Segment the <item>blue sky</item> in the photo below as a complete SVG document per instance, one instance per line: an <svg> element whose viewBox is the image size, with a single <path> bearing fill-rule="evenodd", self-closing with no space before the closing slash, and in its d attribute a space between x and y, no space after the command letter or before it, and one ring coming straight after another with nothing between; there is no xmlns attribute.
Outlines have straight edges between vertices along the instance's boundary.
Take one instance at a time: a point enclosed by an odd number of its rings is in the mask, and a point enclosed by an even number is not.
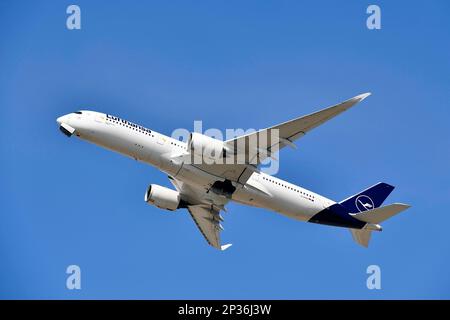
<svg viewBox="0 0 450 320"><path fill-rule="evenodd" d="M1 1L0 6L0 115L1 167L0 202L0 298L55 298L59 299L126 298L150 299L179 298L333 299L450 298L450 242L448 237L450 194L450 132L449 125L450 80L449 1L375 1L382 9L382 30L372 31L365 28L367 1L192 1L81 1L82 30L66 30L67 1ZM374 234L369 250L356 246L347 230L293 221L269 211L229 204L222 239L235 245L223 254L207 246L186 211L169 213L147 205L142 196L149 183L171 186L165 175L155 169L76 139L67 139L57 130L56 117L83 108L111 113L169 135L174 128L193 128L193 120L202 120L205 128L263 128L331 105L369 90L374 94L357 107L317 129L298 142L298 150L282 150L279 176L338 201L381 180L397 186L387 201L411 203L412 208L384 223L384 232ZM65 286L67 265L78 264L82 271L82 290L68 291ZM373 263L382 267L382 290L366 289L366 268Z"/></svg>

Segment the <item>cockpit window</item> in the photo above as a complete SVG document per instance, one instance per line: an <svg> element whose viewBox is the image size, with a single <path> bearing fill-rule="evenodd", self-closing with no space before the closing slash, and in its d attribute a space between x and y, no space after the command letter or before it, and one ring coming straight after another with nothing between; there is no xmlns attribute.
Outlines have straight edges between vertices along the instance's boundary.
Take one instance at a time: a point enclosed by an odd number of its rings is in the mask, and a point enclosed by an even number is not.
<svg viewBox="0 0 450 320"><path fill-rule="evenodd" d="M78 114L80 114L81 116L82 112L81 111L77 111L73 113Z"/></svg>

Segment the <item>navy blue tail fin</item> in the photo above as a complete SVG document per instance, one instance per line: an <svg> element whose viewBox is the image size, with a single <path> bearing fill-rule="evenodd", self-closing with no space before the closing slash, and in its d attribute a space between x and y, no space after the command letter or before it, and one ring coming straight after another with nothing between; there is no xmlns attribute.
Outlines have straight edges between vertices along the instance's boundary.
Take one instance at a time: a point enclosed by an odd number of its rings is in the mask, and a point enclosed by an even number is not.
<svg viewBox="0 0 450 320"><path fill-rule="evenodd" d="M357 213L365 211L374 209L380 206L394 189L394 186L381 182L367 189L340 202L340 204L346 208L351 213Z"/></svg>

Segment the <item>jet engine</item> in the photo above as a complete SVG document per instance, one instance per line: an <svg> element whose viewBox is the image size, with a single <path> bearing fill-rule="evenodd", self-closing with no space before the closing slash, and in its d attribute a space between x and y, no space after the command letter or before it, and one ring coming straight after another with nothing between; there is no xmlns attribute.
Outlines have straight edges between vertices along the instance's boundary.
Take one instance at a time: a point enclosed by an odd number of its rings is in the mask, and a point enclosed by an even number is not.
<svg viewBox="0 0 450 320"><path fill-rule="evenodd" d="M196 132L192 132L189 137L188 144L189 149L194 155L204 157L211 159L220 159L226 157L227 149L224 144L224 142Z"/></svg>
<svg viewBox="0 0 450 320"><path fill-rule="evenodd" d="M144 200L149 204L157 206L159 208L172 211L180 207L181 199L179 192L156 184L151 184L147 189Z"/></svg>

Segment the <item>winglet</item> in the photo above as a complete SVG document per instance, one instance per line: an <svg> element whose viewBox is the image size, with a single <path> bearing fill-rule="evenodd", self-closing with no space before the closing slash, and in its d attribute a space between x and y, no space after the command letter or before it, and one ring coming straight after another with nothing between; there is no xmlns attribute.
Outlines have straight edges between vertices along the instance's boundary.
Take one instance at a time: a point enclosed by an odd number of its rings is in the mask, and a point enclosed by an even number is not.
<svg viewBox="0 0 450 320"><path fill-rule="evenodd" d="M225 244L227 245L222 245L221 247L221 251L224 251L233 245L231 244Z"/></svg>
<svg viewBox="0 0 450 320"><path fill-rule="evenodd" d="M354 98L351 99L354 100L358 100L358 102L360 102L372 94L369 92L366 93L364 93L354 97Z"/></svg>

